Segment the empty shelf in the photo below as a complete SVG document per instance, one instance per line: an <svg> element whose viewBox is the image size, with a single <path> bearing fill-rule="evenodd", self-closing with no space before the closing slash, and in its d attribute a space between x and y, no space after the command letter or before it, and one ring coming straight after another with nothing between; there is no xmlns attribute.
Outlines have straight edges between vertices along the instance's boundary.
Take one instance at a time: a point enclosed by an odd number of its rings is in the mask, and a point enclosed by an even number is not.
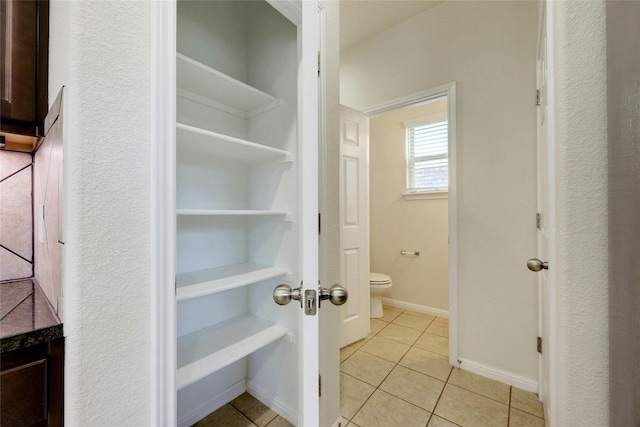
<svg viewBox="0 0 640 427"><path fill-rule="evenodd" d="M177 363L176 385L179 390L226 366L285 336L289 332L281 326L250 315L242 315L201 330L194 332L178 338Z"/></svg>
<svg viewBox="0 0 640 427"><path fill-rule="evenodd" d="M220 210L198 209L177 209L177 215L208 216L289 216L289 211L256 210Z"/></svg>
<svg viewBox="0 0 640 427"><path fill-rule="evenodd" d="M176 277L176 289L177 301L181 301L231 289L286 275L290 271L283 268L271 267L255 264L245 263L179 274Z"/></svg>
<svg viewBox="0 0 640 427"><path fill-rule="evenodd" d="M276 98L199 62L177 52L176 56L177 78L177 89L190 93L189 97L202 98L209 100L216 104L222 104L242 112L246 115L257 109L278 102Z"/></svg>
<svg viewBox="0 0 640 427"><path fill-rule="evenodd" d="M248 163L269 161L279 159L283 161L290 161L290 155L286 151L262 145L248 141L205 130L179 123L176 124L176 137L178 144L178 149L185 149L192 153L215 156L217 158L228 159Z"/></svg>

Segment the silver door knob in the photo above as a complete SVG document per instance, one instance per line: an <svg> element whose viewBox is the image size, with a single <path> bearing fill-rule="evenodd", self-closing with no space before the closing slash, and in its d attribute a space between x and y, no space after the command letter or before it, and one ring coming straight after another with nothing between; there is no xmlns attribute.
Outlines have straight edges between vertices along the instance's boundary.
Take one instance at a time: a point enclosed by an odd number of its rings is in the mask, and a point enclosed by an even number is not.
<svg viewBox="0 0 640 427"><path fill-rule="evenodd" d="M328 289L326 288L319 288L319 305L322 300L329 300L332 304L337 305L342 305L347 302L348 298L348 291L343 287L337 284Z"/></svg>
<svg viewBox="0 0 640 427"><path fill-rule="evenodd" d="M527 266L531 271L538 272L542 270L543 269L547 270L548 268L548 262L544 262L536 258L532 258L527 261Z"/></svg>
<svg viewBox="0 0 640 427"><path fill-rule="evenodd" d="M300 301L302 307L301 288L292 289L291 287L285 284L280 284L274 289L273 294L273 298L275 302L279 305L285 305L289 303L292 299Z"/></svg>

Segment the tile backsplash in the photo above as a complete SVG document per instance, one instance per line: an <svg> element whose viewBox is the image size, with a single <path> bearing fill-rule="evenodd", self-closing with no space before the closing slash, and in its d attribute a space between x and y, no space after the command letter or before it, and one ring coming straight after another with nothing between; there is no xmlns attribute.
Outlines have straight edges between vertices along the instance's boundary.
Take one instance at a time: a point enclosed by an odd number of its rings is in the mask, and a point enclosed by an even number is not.
<svg viewBox="0 0 640 427"><path fill-rule="evenodd" d="M33 277L33 217L32 213L33 187L33 156L29 153L16 152L0 150L0 281Z"/></svg>

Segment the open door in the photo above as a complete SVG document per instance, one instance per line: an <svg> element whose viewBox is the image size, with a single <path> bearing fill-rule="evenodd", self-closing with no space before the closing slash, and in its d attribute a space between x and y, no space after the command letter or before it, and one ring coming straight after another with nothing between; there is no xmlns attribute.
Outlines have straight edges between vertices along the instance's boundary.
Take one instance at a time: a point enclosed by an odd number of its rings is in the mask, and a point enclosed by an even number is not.
<svg viewBox="0 0 640 427"><path fill-rule="evenodd" d="M550 244L553 238L553 217L552 213L553 205L552 191L553 175L553 139L550 129L550 117L548 81L547 29L546 2L541 2L540 24L538 42L537 65L537 97L538 111L537 115L538 137L537 141L538 205L537 221L538 249L537 257L528 261L527 266L532 270L538 272L538 300L539 334L538 341L539 361L539 388L538 393L544 407L546 420L552 420L549 413L550 405L550 369L551 345L553 341L550 325L551 306L550 275L548 269L553 267L548 265Z"/></svg>
<svg viewBox="0 0 640 427"><path fill-rule="evenodd" d="M363 113L345 106L341 106L340 119L340 275L341 282L347 289L351 297L341 310L340 346L343 347L366 337L370 330L370 302L369 267L369 196L368 119Z"/></svg>
<svg viewBox="0 0 640 427"><path fill-rule="evenodd" d="M180 1L176 2L176 190L176 262L177 364L175 374L177 394L177 425L189 426L247 392L295 426L319 426L319 375L318 316L323 314L319 301L324 298L339 304L346 296L340 289L318 291L318 88L317 73L318 7L316 1Z"/></svg>

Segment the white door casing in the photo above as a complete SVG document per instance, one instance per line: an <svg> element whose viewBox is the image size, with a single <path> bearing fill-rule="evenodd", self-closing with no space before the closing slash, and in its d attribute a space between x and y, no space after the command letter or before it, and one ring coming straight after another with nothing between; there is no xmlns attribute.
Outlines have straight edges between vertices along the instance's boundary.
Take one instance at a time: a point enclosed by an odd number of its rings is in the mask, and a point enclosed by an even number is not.
<svg viewBox="0 0 640 427"><path fill-rule="evenodd" d="M369 249L369 195L368 170L369 166L368 155L368 118L362 113L341 105L340 124L340 255L341 284L349 291L349 299L341 308L340 346L343 347L366 337L369 333L370 326Z"/></svg>

